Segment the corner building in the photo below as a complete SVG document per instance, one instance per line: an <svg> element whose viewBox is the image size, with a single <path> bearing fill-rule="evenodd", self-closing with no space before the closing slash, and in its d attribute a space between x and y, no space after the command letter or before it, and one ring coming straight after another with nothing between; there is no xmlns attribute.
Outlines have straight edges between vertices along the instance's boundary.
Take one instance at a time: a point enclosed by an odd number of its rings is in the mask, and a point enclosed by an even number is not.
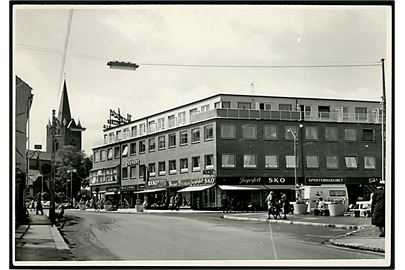
<svg viewBox="0 0 405 270"><path fill-rule="evenodd" d="M104 130L104 138L93 147L94 162L90 177L93 194L98 198L113 201L122 207L134 207L136 198L147 200L149 208L168 208L171 197L178 193L181 197L181 206L196 209L215 209L221 207L221 198L224 193L231 201L234 209L242 210L251 207L262 210L266 207L265 198L270 190L286 194L295 201L295 185L317 185L340 184L347 186L350 204L358 200L368 200L381 178L381 119L380 102L351 100L218 94L192 103L132 121L126 124Z"/></svg>

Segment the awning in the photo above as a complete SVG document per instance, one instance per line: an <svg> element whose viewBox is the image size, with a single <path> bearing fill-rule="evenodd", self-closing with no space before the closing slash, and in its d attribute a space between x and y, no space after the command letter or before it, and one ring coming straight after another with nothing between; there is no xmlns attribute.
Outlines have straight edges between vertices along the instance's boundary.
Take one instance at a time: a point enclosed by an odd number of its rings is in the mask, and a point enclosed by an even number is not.
<svg viewBox="0 0 405 270"><path fill-rule="evenodd" d="M294 190L295 188L295 186L293 185L264 185L267 189L272 190L279 190L283 189L288 190Z"/></svg>
<svg viewBox="0 0 405 270"><path fill-rule="evenodd" d="M211 185L207 185L197 186L190 186L185 188L178 191L176 192L188 192L201 191L207 189L208 189L214 186L215 184Z"/></svg>
<svg viewBox="0 0 405 270"><path fill-rule="evenodd" d="M265 190L266 188L265 186L261 185L219 185L219 188L222 190L231 190L235 191L242 190Z"/></svg>
<svg viewBox="0 0 405 270"><path fill-rule="evenodd" d="M135 192L133 192L138 194L141 193L151 193L164 191L167 189L165 188L160 188L158 189L148 189L141 191Z"/></svg>

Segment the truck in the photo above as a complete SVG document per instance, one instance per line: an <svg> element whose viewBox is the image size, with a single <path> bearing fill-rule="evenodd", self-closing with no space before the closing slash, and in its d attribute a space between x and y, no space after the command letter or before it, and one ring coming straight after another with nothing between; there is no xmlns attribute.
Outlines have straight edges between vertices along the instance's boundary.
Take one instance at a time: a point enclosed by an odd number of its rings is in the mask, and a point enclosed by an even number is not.
<svg viewBox="0 0 405 270"><path fill-rule="evenodd" d="M303 186L299 188L299 198L304 201L308 204L308 212L312 213L317 206L318 200L321 196L327 205L333 202L340 202L344 204L346 209L348 208L348 194L346 186L343 184L337 184L333 185L329 184L328 185L310 186Z"/></svg>

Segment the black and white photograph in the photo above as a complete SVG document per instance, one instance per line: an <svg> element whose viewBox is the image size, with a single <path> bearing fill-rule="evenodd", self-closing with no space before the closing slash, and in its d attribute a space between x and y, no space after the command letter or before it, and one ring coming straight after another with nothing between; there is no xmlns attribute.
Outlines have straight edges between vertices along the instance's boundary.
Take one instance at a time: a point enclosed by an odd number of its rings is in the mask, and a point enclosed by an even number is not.
<svg viewBox="0 0 405 270"><path fill-rule="evenodd" d="M251 3L144 3L98 4L61 2L47 3L10 1L10 10L10 258L10 268L117 267L312 267L391 268L394 260L393 139L393 2L365 3Z"/></svg>

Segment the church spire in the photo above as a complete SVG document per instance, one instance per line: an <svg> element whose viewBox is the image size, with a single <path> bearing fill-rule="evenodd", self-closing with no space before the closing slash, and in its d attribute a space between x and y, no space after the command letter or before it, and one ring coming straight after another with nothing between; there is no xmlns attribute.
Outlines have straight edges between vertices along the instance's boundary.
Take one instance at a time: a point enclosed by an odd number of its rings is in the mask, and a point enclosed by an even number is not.
<svg viewBox="0 0 405 270"><path fill-rule="evenodd" d="M58 120L65 125L66 125L70 122L71 118L70 108L69 103L67 91L66 80L64 80L64 83L61 97L59 109L58 114Z"/></svg>

